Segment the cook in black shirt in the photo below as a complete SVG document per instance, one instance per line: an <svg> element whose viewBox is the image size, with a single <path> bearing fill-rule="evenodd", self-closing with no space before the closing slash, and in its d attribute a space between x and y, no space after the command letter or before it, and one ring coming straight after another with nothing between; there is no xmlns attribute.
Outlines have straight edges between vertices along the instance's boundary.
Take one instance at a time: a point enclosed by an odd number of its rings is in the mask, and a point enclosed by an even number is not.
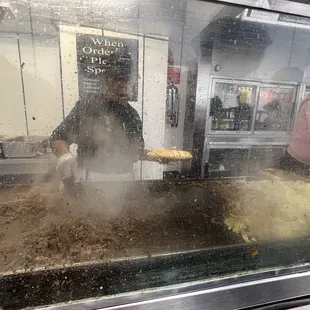
<svg viewBox="0 0 310 310"><path fill-rule="evenodd" d="M108 176L115 175L120 176L120 179L130 179L133 175L133 164L144 156L144 142L142 134L142 122L137 112L127 101L130 96L129 76L120 72L115 73L109 75L104 84L102 95L98 95L91 98L80 99L65 119L53 132L51 136L51 144L54 152L58 158L58 162L57 167L62 174L63 178L74 176L77 170L83 170L87 176L98 174ZM77 159L70 153L70 145L74 143L77 144Z"/></svg>

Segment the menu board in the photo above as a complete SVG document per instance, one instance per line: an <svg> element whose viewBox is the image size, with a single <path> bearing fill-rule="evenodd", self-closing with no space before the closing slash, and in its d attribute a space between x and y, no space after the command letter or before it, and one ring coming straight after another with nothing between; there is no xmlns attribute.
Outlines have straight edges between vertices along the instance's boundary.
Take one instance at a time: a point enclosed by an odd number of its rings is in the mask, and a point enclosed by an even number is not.
<svg viewBox="0 0 310 310"><path fill-rule="evenodd" d="M137 101L138 97L138 40L134 39L125 39L117 37L101 36L77 33L76 37L77 59L79 96L83 98L92 96L103 93L104 86L107 76L111 75L111 72L121 72L126 74L130 74L130 79L129 84L132 89L132 95L129 101Z"/></svg>

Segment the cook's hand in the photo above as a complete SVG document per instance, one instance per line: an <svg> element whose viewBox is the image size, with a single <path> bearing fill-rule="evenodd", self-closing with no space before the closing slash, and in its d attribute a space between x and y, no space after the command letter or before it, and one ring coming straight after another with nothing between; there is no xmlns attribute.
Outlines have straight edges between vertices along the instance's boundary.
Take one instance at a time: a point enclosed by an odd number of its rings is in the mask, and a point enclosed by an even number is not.
<svg viewBox="0 0 310 310"><path fill-rule="evenodd" d="M60 172L62 179L68 179L75 176L75 175L77 171L77 162L75 157L70 153L67 153L58 158L58 162L56 167L59 172Z"/></svg>

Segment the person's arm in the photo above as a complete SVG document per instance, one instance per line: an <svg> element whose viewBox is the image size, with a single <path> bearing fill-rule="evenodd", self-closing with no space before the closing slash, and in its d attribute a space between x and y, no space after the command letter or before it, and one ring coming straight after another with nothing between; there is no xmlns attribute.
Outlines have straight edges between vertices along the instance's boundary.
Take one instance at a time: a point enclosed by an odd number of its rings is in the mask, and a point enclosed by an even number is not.
<svg viewBox="0 0 310 310"><path fill-rule="evenodd" d="M53 132L50 138L51 147L55 155L59 158L65 154L70 153L70 145L76 141L76 139L81 119L81 114L83 109L83 105L79 100L74 107L63 121Z"/></svg>
<svg viewBox="0 0 310 310"><path fill-rule="evenodd" d="M70 144L77 142L77 136L79 133L80 124L82 116L84 112L84 105L86 104L79 101L63 121L53 132L50 138L50 142L52 149L54 153L58 158L56 169L60 172L63 181L73 179L77 169L77 164L76 159L70 152Z"/></svg>

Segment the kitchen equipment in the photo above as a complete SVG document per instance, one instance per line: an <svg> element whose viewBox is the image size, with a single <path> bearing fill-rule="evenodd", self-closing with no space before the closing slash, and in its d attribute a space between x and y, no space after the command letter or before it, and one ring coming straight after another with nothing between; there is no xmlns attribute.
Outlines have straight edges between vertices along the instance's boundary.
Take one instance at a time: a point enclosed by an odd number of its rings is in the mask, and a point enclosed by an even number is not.
<svg viewBox="0 0 310 310"><path fill-rule="evenodd" d="M166 114L167 122L172 125L170 126L173 127L177 127L178 125L179 111L179 98L178 89L174 84L170 83L169 84L167 88L166 108Z"/></svg>
<svg viewBox="0 0 310 310"><path fill-rule="evenodd" d="M0 143L0 159L4 159L5 158L4 155L2 143Z"/></svg>
<svg viewBox="0 0 310 310"><path fill-rule="evenodd" d="M5 158L33 158L41 155L46 152L48 145L48 137L44 136L18 136L10 138L2 138L1 142L3 154L1 155Z"/></svg>
<svg viewBox="0 0 310 310"><path fill-rule="evenodd" d="M300 181L309 183L310 182L310 178L307 178L296 174L292 172L287 172L279 169L273 168L267 168L269 169L265 169L260 172L261 176L266 179L271 180L294 181Z"/></svg>
<svg viewBox="0 0 310 310"><path fill-rule="evenodd" d="M221 217L225 211L223 198L214 194L213 181L198 180L170 181L152 181L134 182L138 192L144 193L148 189L154 189L149 200L165 197L165 193L176 195L178 201L179 211L170 214L177 217L184 215L186 222L170 221L168 216L163 222L158 220L154 226L148 225L141 226L139 236L146 238L151 238L164 245L163 252L158 252L158 247L152 248L152 242L148 241L140 244L147 254L143 255L135 255L130 241L127 246L132 248L126 256L116 256L113 260L105 257L101 260L76 263L72 266L51 266L47 268L30 269L1 275L0 280L3 289L0 293L0 300L5 302L4 306L11 308L37 307L53 303L61 303L80 299L118 294L150 287L170 285L186 281L192 281L213 275L224 274L225 272L256 269L271 260L275 266L286 265L295 261L297 256L301 262L309 261L309 254L306 250L309 246L309 238L297 243L293 241L278 242L274 244L268 242L264 243L246 244L224 225ZM164 242L172 236L162 237L167 229L172 233L178 233L178 239L174 239L178 247L170 249ZM165 228L161 237L153 233L154 227L160 232L159 224ZM259 260L253 258L252 254L253 249L259 249ZM205 209L208 217L197 216L197 212ZM184 242L192 233L194 236L189 243ZM107 183L105 187L112 187L116 185ZM91 185L100 187L100 183ZM215 186L224 183L216 182ZM234 264L229 265L233 258ZM229 248L226 244L233 244ZM6 188L0 188L5 192Z"/></svg>

